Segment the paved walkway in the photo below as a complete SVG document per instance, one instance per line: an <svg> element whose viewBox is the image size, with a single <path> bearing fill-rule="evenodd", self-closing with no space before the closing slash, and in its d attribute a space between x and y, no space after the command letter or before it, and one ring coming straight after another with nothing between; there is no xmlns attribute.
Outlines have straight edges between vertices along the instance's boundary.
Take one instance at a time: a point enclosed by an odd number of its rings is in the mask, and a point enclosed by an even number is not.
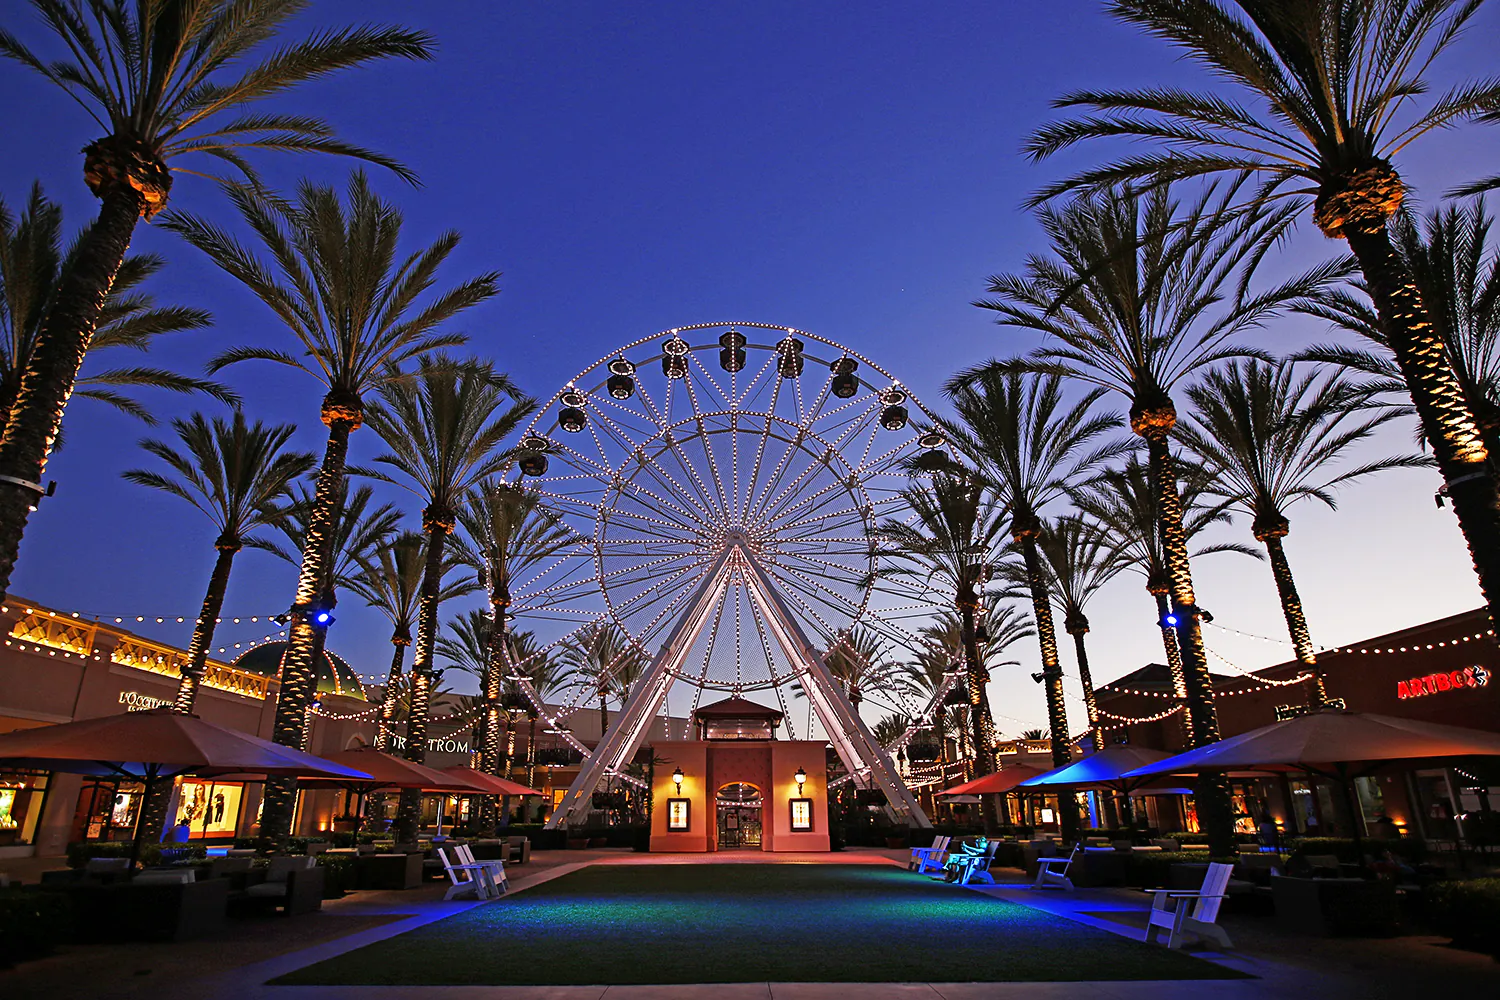
<svg viewBox="0 0 1500 1000"><path fill-rule="evenodd" d="M1444 947L1439 939L1412 937L1384 940L1304 940L1279 933L1270 918L1227 915L1222 921L1238 947L1231 953L1198 952L1200 956L1257 977L1249 980L1071 983L950 983L884 984L759 983L689 986L397 987L266 986L269 979L487 903L443 902L441 885L403 892L361 892L326 904L322 913L292 919L233 923L229 938L178 944L68 948L61 954L0 973L0 996L8 1000L84 997L94 1000L427 1000L697 1000L1050 1000L1063 997L1126 1000L1202 1000L1209 989L1214 999L1416 1000L1439 989L1444 996L1487 998L1500 995L1500 965L1486 957ZM702 855L649 855L617 850L537 852L528 866L511 868L512 893L591 864L815 863L824 864L903 864L904 851L865 850L826 854L767 854L744 852ZM1147 896L1128 890L1079 890L1075 893L1033 892L1016 882L970 890L1035 907L1138 941L1142 940Z"/></svg>

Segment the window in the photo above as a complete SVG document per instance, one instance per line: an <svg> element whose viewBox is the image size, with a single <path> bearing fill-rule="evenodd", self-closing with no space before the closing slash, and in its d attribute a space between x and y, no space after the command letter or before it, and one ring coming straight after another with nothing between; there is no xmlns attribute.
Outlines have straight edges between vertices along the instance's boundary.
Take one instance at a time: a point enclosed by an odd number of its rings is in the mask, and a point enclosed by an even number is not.
<svg viewBox="0 0 1500 1000"><path fill-rule="evenodd" d="M0 771L0 846L34 843L35 832L40 819L49 775L45 772L19 771Z"/></svg>

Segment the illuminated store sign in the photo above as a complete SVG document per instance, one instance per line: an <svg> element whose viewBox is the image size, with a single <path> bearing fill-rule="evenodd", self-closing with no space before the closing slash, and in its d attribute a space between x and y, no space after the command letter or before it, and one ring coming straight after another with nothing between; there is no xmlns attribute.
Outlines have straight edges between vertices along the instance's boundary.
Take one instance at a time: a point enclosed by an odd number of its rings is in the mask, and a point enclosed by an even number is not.
<svg viewBox="0 0 1500 1000"><path fill-rule="evenodd" d="M448 736L446 737L432 737L427 739L427 752L437 752L467 754L472 753L468 740ZM405 750L406 740L404 736L392 734L391 741L394 748L398 750Z"/></svg>
<svg viewBox="0 0 1500 1000"><path fill-rule="evenodd" d="M171 701L147 695L137 691L121 691L119 695L119 703L126 706L127 711L143 711L172 705Z"/></svg>
<svg viewBox="0 0 1500 1000"><path fill-rule="evenodd" d="M1434 674L1398 681L1397 694L1401 700L1450 691L1486 687L1492 676L1491 672L1484 667L1476 665L1462 670Z"/></svg>

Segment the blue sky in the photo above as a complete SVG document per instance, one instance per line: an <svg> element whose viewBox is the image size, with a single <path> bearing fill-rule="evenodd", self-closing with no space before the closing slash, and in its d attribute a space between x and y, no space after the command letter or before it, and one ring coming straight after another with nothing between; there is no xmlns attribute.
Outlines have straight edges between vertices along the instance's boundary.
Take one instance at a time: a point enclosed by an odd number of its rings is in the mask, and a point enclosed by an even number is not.
<svg viewBox="0 0 1500 1000"><path fill-rule="evenodd" d="M1026 132L1048 118L1047 101L1068 88L1203 83L1202 73L1086 2L796 4L775 2L617 4L322 1L302 19L308 26L395 20L432 31L440 46L435 63L374 66L305 88L285 105L322 110L346 137L402 158L422 175L420 190L376 174L377 187L404 207L412 246L457 227L465 239L447 269L450 280L498 268L504 292L463 320L474 346L541 398L615 346L672 326L718 320L756 320L811 329L875 358L937 407L939 383L956 368L1033 346L971 306L989 274L1018 267L1039 246L1037 228L1020 206L1027 192L1064 170L1105 155L1101 147L1035 166L1017 154ZM48 470L59 491L33 518L12 590L60 608L108 616L193 617L213 558L211 530L179 502L121 481L119 472L144 462L135 442L147 429L90 401L77 401L67 417L68 441ZM1452 513L1434 508L1435 472L1406 470L1346 490L1338 512L1294 507L1288 546L1317 642L1330 646L1475 607L1480 599ZM81 178L79 149L96 136L93 124L65 97L12 63L0 66L6 142L0 145L0 192L14 206L38 177L77 227L95 210ZM191 370L228 345L288 343L263 307L169 234L142 226L135 246L170 258L157 297L212 310L214 329L164 340L152 360ZM1135 576L1112 583L1092 608L1095 680L1114 678L1162 655L1151 603ZM1195 568L1201 602L1225 626L1270 637L1284 634L1268 569L1240 556L1214 556ZM1429 204L1455 182L1494 171L1500 129L1474 127L1431 137L1397 164ZM228 374L254 418L298 423L301 446L320 451L319 385L284 369L245 366ZM242 555L227 602L231 616L276 613L288 605L295 570L263 553ZM383 671L389 652L383 620L346 597L330 644L366 673ZM1038 657L1034 646L1014 648L1024 667L996 679L993 696L1004 732L1044 723L1042 692L1026 676ZM1499 12L1487 9L1438 74L1440 82L1490 72ZM1210 647L1243 669L1285 660L1287 648L1211 629ZM261 158L270 179L286 187L302 175L339 183L350 165L330 158ZM173 205L229 222L226 203L206 182L180 177ZM1274 352L1329 338L1315 323L1284 320L1260 340ZM1271 271L1311 264L1336 248L1306 226ZM37 24L14 3L3 22L27 40L43 39ZM162 417L211 408L210 401L151 398ZM221 645L258 638L265 630L248 624L221 632ZM371 433L355 434L353 458L366 461L379 450ZM1380 448L1411 447L1405 426L1385 435ZM155 633L185 643L186 626ZM1245 523L1225 535L1250 542Z"/></svg>

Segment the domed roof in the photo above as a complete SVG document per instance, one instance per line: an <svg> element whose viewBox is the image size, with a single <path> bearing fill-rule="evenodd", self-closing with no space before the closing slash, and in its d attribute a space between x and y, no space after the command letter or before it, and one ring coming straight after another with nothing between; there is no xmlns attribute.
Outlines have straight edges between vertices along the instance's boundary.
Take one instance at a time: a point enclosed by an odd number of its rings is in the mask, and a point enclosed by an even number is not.
<svg viewBox="0 0 1500 1000"><path fill-rule="evenodd" d="M318 666L316 692L320 694L334 694L360 701L365 701L363 687L356 672L339 656L325 650ZM278 676L283 655L287 645L286 641L275 641L262 644L245 652L230 665L236 669L272 678Z"/></svg>

